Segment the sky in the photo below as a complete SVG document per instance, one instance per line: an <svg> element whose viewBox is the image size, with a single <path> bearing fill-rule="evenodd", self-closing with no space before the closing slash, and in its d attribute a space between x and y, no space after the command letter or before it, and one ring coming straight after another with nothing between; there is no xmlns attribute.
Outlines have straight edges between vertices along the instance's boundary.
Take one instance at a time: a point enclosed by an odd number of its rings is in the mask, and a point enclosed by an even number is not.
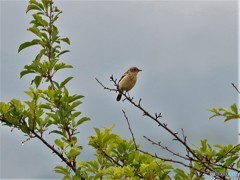
<svg viewBox="0 0 240 180"><path fill-rule="evenodd" d="M143 107L151 113L162 112L161 121L167 123L169 128L179 132L183 129L191 145L199 145L201 139L207 139L212 144L236 144L238 128L237 121L224 122L222 118L208 119L212 114L207 110L212 107L229 107L238 101L236 91L230 83L238 84L238 6L237 1L56 1L56 5L63 11L57 24L60 31L60 35L70 37L71 45L67 48L72 52L64 55L62 60L73 65L74 69L65 70L56 77L60 80L65 79L66 75L75 77L69 84L70 92L86 96L80 109L84 116L88 116L92 119L80 127L79 143L85 147L79 160L93 160L93 150L88 144L88 137L95 134L93 127L103 128L115 125L113 132L129 140L131 136L126 121L123 116L122 109L126 111L138 144L140 144L143 150L164 154L161 149L153 148L142 136L146 136L178 150L179 144L173 143L171 137L151 120L142 116L142 113L127 102L116 102L116 93L106 91L95 81L95 77L108 87L114 87L109 80L111 75L118 79L130 66L135 66L144 71L139 73L137 85L130 92L136 101L141 98ZM25 64L30 64L37 52L37 48L29 48L17 54L17 49L21 43L31 40L34 36L26 30L30 25L31 15L25 13L27 1L1 1L1 88L1 101L9 101L13 98L27 101L27 96L23 93L29 88L31 77L24 76L21 80L19 74ZM11 132L10 128L0 126L1 144L1 156L0 179L10 178L37 179L49 179L62 177L52 172L55 166L61 164L60 160L46 147L40 142L35 139L22 144L26 137L15 129ZM50 135L49 142L54 139Z"/></svg>

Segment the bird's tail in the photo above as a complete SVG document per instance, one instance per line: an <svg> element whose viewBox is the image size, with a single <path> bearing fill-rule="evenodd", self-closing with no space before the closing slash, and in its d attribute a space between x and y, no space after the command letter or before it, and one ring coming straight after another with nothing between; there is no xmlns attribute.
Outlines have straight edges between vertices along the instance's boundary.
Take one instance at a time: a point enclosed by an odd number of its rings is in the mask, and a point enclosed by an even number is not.
<svg viewBox="0 0 240 180"><path fill-rule="evenodd" d="M122 96L122 93L119 93L116 99L118 101L120 101Z"/></svg>

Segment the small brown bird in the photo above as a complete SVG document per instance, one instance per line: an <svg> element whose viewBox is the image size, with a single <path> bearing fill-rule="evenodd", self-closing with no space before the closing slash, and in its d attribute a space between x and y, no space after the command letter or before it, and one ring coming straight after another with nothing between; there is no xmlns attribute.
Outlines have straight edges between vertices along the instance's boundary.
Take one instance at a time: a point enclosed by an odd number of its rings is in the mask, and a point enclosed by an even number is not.
<svg viewBox="0 0 240 180"><path fill-rule="evenodd" d="M120 91L116 99L118 101L120 101L122 96L122 93L126 91L127 92L131 90L134 86L135 85L137 80L137 76L138 72L143 71L141 70L136 67L130 67L132 68L128 69L120 79L118 83L118 87L121 92Z"/></svg>

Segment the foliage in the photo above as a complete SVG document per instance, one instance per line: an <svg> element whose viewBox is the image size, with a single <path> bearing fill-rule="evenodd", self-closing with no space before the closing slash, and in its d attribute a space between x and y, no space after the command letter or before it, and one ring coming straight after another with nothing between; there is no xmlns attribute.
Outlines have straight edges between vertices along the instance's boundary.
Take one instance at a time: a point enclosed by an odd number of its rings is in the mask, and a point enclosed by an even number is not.
<svg viewBox="0 0 240 180"><path fill-rule="evenodd" d="M166 179L170 179L169 177L169 173L172 168L170 164L163 161L155 158L143 153L136 151L135 146L133 140L127 141L123 139L118 135L111 132L112 128L105 128L105 130L101 132L98 128L95 128L96 135L90 137L89 143L96 151L96 155L95 153L96 160L91 161L87 162L78 162L82 168L88 175L88 179L95 179L99 178L110 179L122 179L120 178L129 179L159 179L159 177Z"/></svg>
<svg viewBox="0 0 240 180"><path fill-rule="evenodd" d="M80 161L79 159L83 148L79 143L79 134L78 127L82 125L91 118L80 116L79 105L81 105L83 96L69 93L67 86L73 77L67 77L57 82L55 76L64 69L74 67L62 61L62 56L70 50L61 50L62 43L70 44L70 40L66 37L60 37L58 27L55 25L61 13L57 6L54 6L53 0L30 0L26 12L33 12L32 16L31 27L27 30L35 35L35 39L21 44L18 50L20 53L23 49L37 46L40 48L38 53L30 65L25 65L20 75L21 78L29 74L33 75L30 88L25 92L29 99L25 101L14 99L8 102L0 102L0 120L3 125L16 128L31 139L36 138L49 148L53 152L63 161L64 165L59 165L55 167L55 172L62 174L62 179L127 179L131 180L146 179L150 180L171 179L203 179L210 176L219 179L226 179L230 177L237 177L240 167L240 160L239 155L240 149L240 145L210 145L206 140L202 140L199 147L191 147L182 129L182 135L170 129L167 124L160 121L161 113L156 113L152 115L141 106L141 98L138 103L134 102L132 97L124 93L125 100L138 109L147 118L157 124L157 128L161 128L169 133L172 137L171 141L186 149L184 153L180 154L177 149L171 149L163 145L162 142L156 142L144 136L144 138L159 149L159 153L150 153L142 150L135 140L134 133L131 128L130 123L124 111L123 112L132 136L131 140L122 139L119 135L112 132L113 127L107 128L101 131L99 128L94 128L96 134L89 138L89 144L95 151L95 159L88 161ZM238 119L240 115L236 104L233 104L230 110L223 108L211 108L210 111L214 113L212 117L219 116L225 117L225 121L234 119ZM55 136L54 144L50 144L46 138L46 134ZM162 157L160 151L167 151L172 156L168 157ZM106 87L98 81L104 88L111 91L118 92L118 89L111 89ZM116 80L111 76L111 80L117 88ZM182 166L177 168L174 165Z"/></svg>
<svg viewBox="0 0 240 180"><path fill-rule="evenodd" d="M235 104L234 104L230 107L230 111L228 108L210 108L209 110L213 113L214 113L210 118L210 119L214 117L221 116L219 117L223 117L225 118L225 122L231 120L238 120L240 117L240 116L237 105Z"/></svg>

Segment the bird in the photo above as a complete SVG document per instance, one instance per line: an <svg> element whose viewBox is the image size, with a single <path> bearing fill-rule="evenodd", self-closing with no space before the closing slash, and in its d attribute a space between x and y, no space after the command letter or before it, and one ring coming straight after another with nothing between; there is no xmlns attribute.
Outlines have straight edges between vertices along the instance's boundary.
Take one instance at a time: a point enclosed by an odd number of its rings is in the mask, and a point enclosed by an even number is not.
<svg viewBox="0 0 240 180"><path fill-rule="evenodd" d="M136 84L138 72L142 71L143 70L136 68L138 67L132 67L128 69L122 76L118 82L118 86L119 94L117 96L116 100L119 101L121 100L122 94L122 93L130 91L134 86Z"/></svg>

